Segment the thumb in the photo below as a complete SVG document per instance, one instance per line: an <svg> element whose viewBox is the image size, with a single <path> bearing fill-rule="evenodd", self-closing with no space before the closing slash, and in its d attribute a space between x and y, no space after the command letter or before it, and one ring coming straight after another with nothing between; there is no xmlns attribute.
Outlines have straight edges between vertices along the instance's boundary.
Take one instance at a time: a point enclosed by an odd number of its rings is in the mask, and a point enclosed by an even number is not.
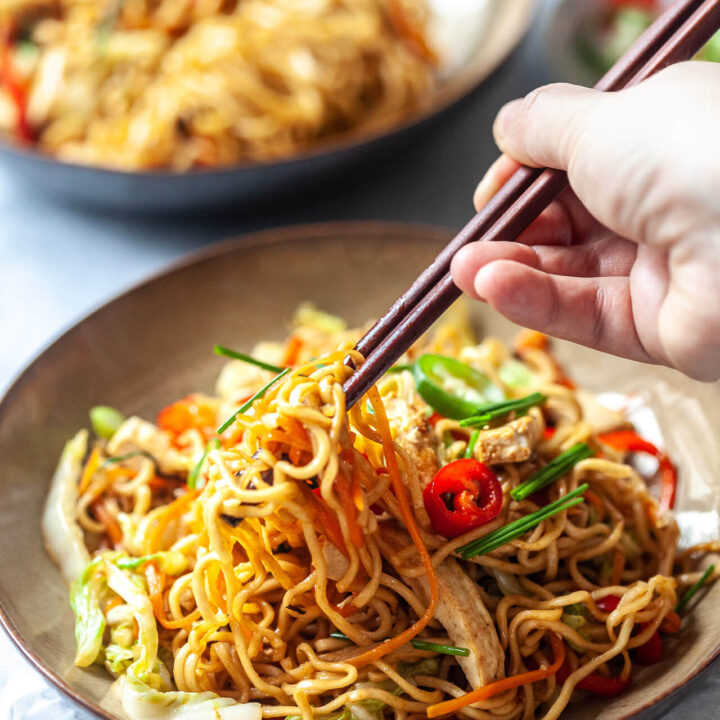
<svg viewBox="0 0 720 720"><path fill-rule="evenodd" d="M520 163L533 166L543 166L567 170L573 158L582 147L582 139L598 106L608 100L608 94L574 85L564 84L553 84L536 89L524 98L510 102L502 108L497 117L493 129L497 145L505 153Z"/></svg>

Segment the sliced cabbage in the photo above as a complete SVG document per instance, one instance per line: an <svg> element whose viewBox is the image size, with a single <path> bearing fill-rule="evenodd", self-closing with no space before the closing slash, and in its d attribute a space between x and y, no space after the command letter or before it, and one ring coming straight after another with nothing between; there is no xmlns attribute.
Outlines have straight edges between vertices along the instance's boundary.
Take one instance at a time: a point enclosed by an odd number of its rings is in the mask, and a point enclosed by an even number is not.
<svg viewBox="0 0 720 720"><path fill-rule="evenodd" d="M143 678L153 670L157 658L158 646L158 633L152 606L150 599L128 576L111 561L105 559L104 566L108 586L118 594L132 608L135 619L138 625L138 645L140 649L140 656L131 667L139 678Z"/></svg>
<svg viewBox="0 0 720 720"><path fill-rule="evenodd" d="M318 309L313 305L309 303L302 303L295 313L294 322L295 327L309 327L331 335L342 333L346 330L346 323L342 318L325 312Z"/></svg>
<svg viewBox="0 0 720 720"><path fill-rule="evenodd" d="M84 542L83 534L76 518L79 480L82 472L82 462L87 451L88 435L87 430L81 430L64 446L46 501L42 522L43 535L49 555L60 568L63 576L67 582L71 582L81 575L90 562L90 556Z"/></svg>
<svg viewBox="0 0 720 720"><path fill-rule="evenodd" d="M127 671L134 660L133 652L131 648L125 647L115 644L109 644L105 649L105 666L112 675L116 677L120 676Z"/></svg>
<svg viewBox="0 0 720 720"><path fill-rule="evenodd" d="M262 715L260 703L247 703L241 704L230 698L221 697L211 692L195 693L177 691L161 692L154 690L136 676L132 668L118 681L123 709L130 720L261 720Z"/></svg>
<svg viewBox="0 0 720 720"><path fill-rule="evenodd" d="M535 381L532 372L523 364L514 360L509 360L500 367L499 372L500 378L505 385L511 388L516 389L526 388L532 385Z"/></svg>
<svg viewBox="0 0 720 720"><path fill-rule="evenodd" d="M103 635L106 625L106 619L100 607L100 596L104 583L100 570L100 564L103 559L99 557L89 563L78 579L71 584L70 600L75 616L75 635L77 647L75 660L75 664L80 667L86 667L95 662L102 648Z"/></svg>

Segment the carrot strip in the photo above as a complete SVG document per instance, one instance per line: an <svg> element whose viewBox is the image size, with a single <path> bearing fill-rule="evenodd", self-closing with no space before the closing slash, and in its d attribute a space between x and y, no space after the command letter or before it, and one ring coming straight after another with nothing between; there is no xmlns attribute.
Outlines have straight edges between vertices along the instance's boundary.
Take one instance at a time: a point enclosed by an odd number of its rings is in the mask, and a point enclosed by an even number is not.
<svg viewBox="0 0 720 720"><path fill-rule="evenodd" d="M185 617L178 620L168 620L165 611L163 595L166 579L165 575L161 572L154 561L145 564L145 574L147 582L149 595L155 616L160 625L167 629L180 629L188 626L201 617L200 609L197 609Z"/></svg>
<svg viewBox="0 0 720 720"><path fill-rule="evenodd" d="M289 339L285 354L283 364L286 367L290 367L298 364L299 355L303 345L302 339L298 335L294 335Z"/></svg>
<svg viewBox="0 0 720 720"><path fill-rule="evenodd" d="M555 633L551 633L550 638L553 650L554 660L549 667L531 671L500 680L473 691L461 697L439 703L428 707L427 712L428 717L433 718L456 712L473 703L484 700L511 689L543 680L557 673L565 661L565 647L561 638Z"/></svg>
<svg viewBox="0 0 720 720"><path fill-rule="evenodd" d="M398 465L391 433L383 403L377 388L373 387L369 390L367 395L374 409L378 430L381 436L386 465L389 471L392 486L406 527L417 549L426 572L430 590L430 601L423 615L412 625L398 635L385 641L376 647L348 661L358 667L374 662L409 641L423 630L434 616L438 600L438 583L430 555L423 541L409 502L407 491L402 479Z"/></svg>
<svg viewBox="0 0 720 720"><path fill-rule="evenodd" d="M660 626L661 631L667 634L673 634L679 631L681 627L682 621L678 613L673 610L670 610L663 620Z"/></svg>
<svg viewBox="0 0 720 720"><path fill-rule="evenodd" d="M626 560L625 555L621 552L614 550L613 553L613 559L611 579L610 585L615 586L620 584L622 578L622 574L625 568Z"/></svg>
<svg viewBox="0 0 720 720"><path fill-rule="evenodd" d="M123 533L120 525L116 518L109 512L105 506L102 498L99 498L91 503L91 507L98 520L104 527L105 531L113 545L117 546L121 544L123 539Z"/></svg>
<svg viewBox="0 0 720 720"><path fill-rule="evenodd" d="M597 511L600 519L604 518L605 514L605 505L602 499L595 493L591 490L587 490L584 495L585 500L589 502Z"/></svg>
<svg viewBox="0 0 720 720"><path fill-rule="evenodd" d="M83 471L78 488L78 493L82 495L87 490L94 475L97 471L100 465L100 451L98 447L95 447L92 451Z"/></svg>
<svg viewBox="0 0 720 720"><path fill-rule="evenodd" d="M151 554L162 549L160 542L165 531L172 520L178 518L187 510L189 506L199 493L199 490L190 490L166 506L163 513L156 518L154 522L154 526L150 529L145 545L146 554Z"/></svg>
<svg viewBox="0 0 720 720"><path fill-rule="evenodd" d="M404 36L411 45L416 48L420 55L432 63L437 63L438 59L436 54L429 46L422 27L409 14L403 4L403 0L388 0L387 10L390 21L399 35Z"/></svg>
<svg viewBox="0 0 720 720"><path fill-rule="evenodd" d="M337 490L337 494L341 501L347 518L350 540L354 546L360 548L365 546L365 540L364 535L358 521L358 512L354 501L349 483L347 479L342 473L338 473L334 485Z"/></svg>
<svg viewBox="0 0 720 720"><path fill-rule="evenodd" d="M349 554L345 544L341 529L339 524L325 503L318 497L313 492L309 487L302 485L301 490L307 502L316 516L321 526L322 530L330 540L345 557L349 560Z"/></svg>

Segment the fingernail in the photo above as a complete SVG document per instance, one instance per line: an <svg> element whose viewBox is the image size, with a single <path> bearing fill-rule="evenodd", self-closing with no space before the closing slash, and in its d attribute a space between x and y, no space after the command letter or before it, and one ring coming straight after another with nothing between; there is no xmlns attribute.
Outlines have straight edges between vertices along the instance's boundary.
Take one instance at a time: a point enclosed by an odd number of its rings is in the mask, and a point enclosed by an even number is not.
<svg viewBox="0 0 720 720"><path fill-rule="evenodd" d="M511 132L515 123L517 117L520 100L514 100L504 106L499 112L493 126L493 132L496 144L502 151L506 139Z"/></svg>
<svg viewBox="0 0 720 720"><path fill-rule="evenodd" d="M488 203L491 198L496 194L500 187L498 182L497 173L494 172L494 166L491 166L485 174L476 188L473 199L476 210L479 210Z"/></svg>

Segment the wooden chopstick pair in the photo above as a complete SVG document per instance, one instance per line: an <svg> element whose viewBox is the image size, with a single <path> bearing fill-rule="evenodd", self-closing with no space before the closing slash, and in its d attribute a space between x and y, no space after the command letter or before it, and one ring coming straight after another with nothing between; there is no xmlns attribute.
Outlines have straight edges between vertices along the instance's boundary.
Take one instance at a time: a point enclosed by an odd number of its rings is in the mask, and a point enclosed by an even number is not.
<svg viewBox="0 0 720 720"><path fill-rule="evenodd" d="M487 204L455 237L407 290L357 344L356 349L365 356L365 361L345 384L346 404L351 407L440 316L462 294L450 277L450 260L460 248L474 241L514 240L558 195L567 185L567 174L561 170L521 167ZM661 15L594 87L602 91L614 91L637 84L668 65L692 58L720 27L720 0L678 0Z"/></svg>

